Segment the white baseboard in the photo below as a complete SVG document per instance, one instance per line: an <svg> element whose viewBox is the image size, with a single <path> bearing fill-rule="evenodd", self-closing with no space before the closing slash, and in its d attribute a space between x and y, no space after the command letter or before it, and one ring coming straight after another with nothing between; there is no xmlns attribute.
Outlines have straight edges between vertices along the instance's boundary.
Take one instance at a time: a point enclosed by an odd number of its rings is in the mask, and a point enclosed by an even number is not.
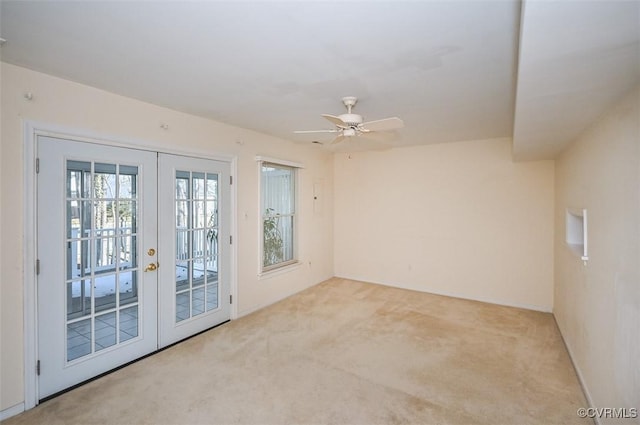
<svg viewBox="0 0 640 425"><path fill-rule="evenodd" d="M412 286L400 285L394 283L373 281L368 279L364 279L356 277L342 276L335 276L339 278L375 284L391 287L416 291L436 295L444 296L461 299L511 307L548 313L552 313L552 307L526 304L514 303L482 297L472 297L461 294L442 291L436 291L429 289L420 288Z"/></svg>
<svg viewBox="0 0 640 425"><path fill-rule="evenodd" d="M568 353L579 382L588 404L588 406L582 406L585 407L594 408L595 405L591 396L580 368L579 367L575 360L572 349L565 338L561 328L554 314L553 313L554 320L558 329L566 349ZM600 419L597 415L593 417L593 419L596 425L601 425Z"/></svg>
<svg viewBox="0 0 640 425"><path fill-rule="evenodd" d="M25 407L24 403L20 403L18 404L8 408L1 411L0 412L0 421L7 419L11 417L19 414L25 411Z"/></svg>

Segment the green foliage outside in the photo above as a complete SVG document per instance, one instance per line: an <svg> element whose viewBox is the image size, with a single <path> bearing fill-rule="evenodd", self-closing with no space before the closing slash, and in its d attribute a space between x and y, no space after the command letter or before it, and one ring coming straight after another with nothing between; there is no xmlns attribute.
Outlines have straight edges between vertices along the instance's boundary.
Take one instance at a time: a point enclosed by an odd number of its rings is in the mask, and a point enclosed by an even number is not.
<svg viewBox="0 0 640 425"><path fill-rule="evenodd" d="M283 242L282 236L279 227L280 216L274 214L275 210L269 207L266 211L266 217L263 222L263 266L266 267L277 264L283 261L284 257Z"/></svg>

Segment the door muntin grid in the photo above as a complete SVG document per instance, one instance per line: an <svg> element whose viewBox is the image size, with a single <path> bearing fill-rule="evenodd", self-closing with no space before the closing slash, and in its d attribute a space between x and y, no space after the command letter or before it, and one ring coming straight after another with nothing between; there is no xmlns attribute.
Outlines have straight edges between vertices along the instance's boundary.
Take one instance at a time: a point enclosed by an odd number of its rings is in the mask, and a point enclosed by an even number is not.
<svg viewBox="0 0 640 425"><path fill-rule="evenodd" d="M176 239L175 272L175 305L176 311L175 322L177 323L219 308L219 293L218 266L219 262L218 239L219 232L218 211L219 190L217 173L211 173L177 170L175 178L175 235Z"/></svg>
<svg viewBox="0 0 640 425"><path fill-rule="evenodd" d="M65 246L66 268L66 361L70 362L138 337L139 333L138 261L138 183L139 171L137 166L89 161L66 160L66 231Z"/></svg>

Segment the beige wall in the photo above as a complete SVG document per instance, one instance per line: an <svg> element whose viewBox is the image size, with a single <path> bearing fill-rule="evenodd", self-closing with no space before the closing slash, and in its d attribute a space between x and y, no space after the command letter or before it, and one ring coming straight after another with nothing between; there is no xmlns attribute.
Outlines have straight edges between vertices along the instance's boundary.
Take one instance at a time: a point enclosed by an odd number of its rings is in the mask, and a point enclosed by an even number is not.
<svg viewBox="0 0 640 425"><path fill-rule="evenodd" d="M558 158L556 167L555 316L577 367L595 407L630 408L640 406L640 89L636 89L600 120L595 123ZM587 208L589 262L585 265L565 244L565 208Z"/></svg>
<svg viewBox="0 0 640 425"><path fill-rule="evenodd" d="M1 182L2 239L0 248L2 252L0 282L2 326L0 376L0 411L22 402L24 398L23 365L23 212L23 119L72 128L133 141L139 140L157 149L188 150L237 156L237 211L238 293L236 298L240 315L273 302L333 276L332 237L333 160L331 155L314 146L302 146L257 133L159 107L7 64L2 63ZM257 154L304 163L305 167L301 172L300 199L300 253L302 265L290 272L260 280L257 275L259 264L259 171L255 158ZM323 211L313 211L313 184L322 181L324 194ZM27 92L33 93L33 101L27 101L23 96ZM168 132L160 128L160 122L169 125Z"/></svg>
<svg viewBox="0 0 640 425"><path fill-rule="evenodd" d="M553 300L553 238L554 166L552 161L514 163L511 158L511 144L508 138L403 148L387 151L336 155L334 168L335 194L335 274L339 276L430 292L550 311Z"/></svg>

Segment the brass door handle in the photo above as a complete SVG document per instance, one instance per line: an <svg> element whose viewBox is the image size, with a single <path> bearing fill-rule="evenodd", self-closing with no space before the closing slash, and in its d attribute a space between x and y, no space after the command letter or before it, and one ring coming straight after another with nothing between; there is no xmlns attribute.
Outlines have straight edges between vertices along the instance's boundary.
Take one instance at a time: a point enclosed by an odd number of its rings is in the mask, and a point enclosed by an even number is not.
<svg viewBox="0 0 640 425"><path fill-rule="evenodd" d="M144 272L155 271L159 267L159 263L150 263L145 267Z"/></svg>

